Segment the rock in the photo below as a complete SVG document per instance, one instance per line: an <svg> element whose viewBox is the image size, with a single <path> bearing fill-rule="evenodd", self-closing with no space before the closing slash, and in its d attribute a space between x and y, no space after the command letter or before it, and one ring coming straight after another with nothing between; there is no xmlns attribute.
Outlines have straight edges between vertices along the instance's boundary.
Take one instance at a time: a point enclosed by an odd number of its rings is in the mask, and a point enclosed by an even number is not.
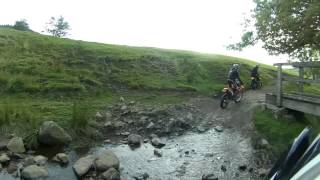
<svg viewBox="0 0 320 180"><path fill-rule="evenodd" d="M247 166L245 165L241 165L237 168L241 171L245 171L247 168Z"/></svg>
<svg viewBox="0 0 320 180"><path fill-rule="evenodd" d="M112 122L110 121L106 121L108 122L105 122L103 126L106 128L111 128L112 126Z"/></svg>
<svg viewBox="0 0 320 180"><path fill-rule="evenodd" d="M114 127L117 128L122 128L127 124L121 121L117 121L114 123Z"/></svg>
<svg viewBox="0 0 320 180"><path fill-rule="evenodd" d="M263 168L259 169L258 168L258 173L260 177L264 177L268 174L268 170Z"/></svg>
<svg viewBox="0 0 320 180"><path fill-rule="evenodd" d="M149 178L149 174L147 173L140 173L138 172L137 174L133 175L133 178L136 180L145 180Z"/></svg>
<svg viewBox="0 0 320 180"><path fill-rule="evenodd" d="M124 102L126 100L122 97L119 98L120 102Z"/></svg>
<svg viewBox="0 0 320 180"><path fill-rule="evenodd" d="M121 140L120 143L123 144L128 144L128 141L126 140Z"/></svg>
<svg viewBox="0 0 320 180"><path fill-rule="evenodd" d="M101 175L101 178L104 180L120 180L120 173L114 168L109 168L108 170Z"/></svg>
<svg viewBox="0 0 320 180"><path fill-rule="evenodd" d="M7 147L11 152L18 153L24 153L25 151L24 142L23 144L23 139L19 137L15 137L11 139L7 145Z"/></svg>
<svg viewBox="0 0 320 180"><path fill-rule="evenodd" d="M223 127L221 126L217 126L213 128L218 132L223 132Z"/></svg>
<svg viewBox="0 0 320 180"><path fill-rule="evenodd" d="M147 126L146 128L149 129L155 128L153 127L155 126L153 122L150 122Z"/></svg>
<svg viewBox="0 0 320 180"><path fill-rule="evenodd" d="M212 153L207 153L203 156L208 157L213 157L215 155Z"/></svg>
<svg viewBox="0 0 320 180"><path fill-rule="evenodd" d="M148 143L149 141L149 139L144 139L143 141L144 143Z"/></svg>
<svg viewBox="0 0 320 180"><path fill-rule="evenodd" d="M162 153L161 150L157 149L154 149L154 155L160 157L162 157Z"/></svg>
<svg viewBox="0 0 320 180"><path fill-rule="evenodd" d="M105 140L104 141L105 144L110 144L111 142L111 140L109 139L107 139Z"/></svg>
<svg viewBox="0 0 320 180"><path fill-rule="evenodd" d="M251 173L255 170L253 168L249 168L248 172L249 171Z"/></svg>
<svg viewBox="0 0 320 180"><path fill-rule="evenodd" d="M98 120L99 119L103 118L102 114L99 112L97 112L95 116Z"/></svg>
<svg viewBox="0 0 320 180"><path fill-rule="evenodd" d="M72 141L72 140L71 136L67 133L66 133L64 129L59 126L59 125L52 121L45 121L41 126L39 132L39 136L38 138L40 143L47 145L53 146L58 145L66 145Z"/></svg>
<svg viewBox="0 0 320 180"><path fill-rule="evenodd" d="M48 158L45 157L41 155L37 155L39 156L36 156L33 158L35 163L38 165L42 165L41 166L46 164L48 159Z"/></svg>
<svg viewBox="0 0 320 180"><path fill-rule="evenodd" d="M17 161L10 161L9 165L7 167L7 172L10 174L14 173L18 168L19 164Z"/></svg>
<svg viewBox="0 0 320 180"><path fill-rule="evenodd" d="M21 172L21 176L25 179L29 180L33 180L44 179L49 176L49 174L46 168L35 165L31 165L23 169L22 174Z"/></svg>
<svg viewBox="0 0 320 180"><path fill-rule="evenodd" d="M186 120L181 119L177 119L177 120L170 118L170 122L168 126L170 127L171 131L173 131L177 128L187 129L191 127L190 124L185 121Z"/></svg>
<svg viewBox="0 0 320 180"><path fill-rule="evenodd" d="M152 134L149 136L150 138L151 139L159 137L155 134Z"/></svg>
<svg viewBox="0 0 320 180"><path fill-rule="evenodd" d="M129 136L130 134L130 132L122 132L124 133L120 133L120 135L125 136Z"/></svg>
<svg viewBox="0 0 320 180"><path fill-rule="evenodd" d="M59 153L55 155L53 159L53 161L57 162L61 164L65 164L69 163L69 160L68 155L67 155L64 153Z"/></svg>
<svg viewBox="0 0 320 180"><path fill-rule="evenodd" d="M204 126L201 125L197 127L197 131L201 133L202 133L208 130L208 128Z"/></svg>
<svg viewBox="0 0 320 180"><path fill-rule="evenodd" d="M118 158L112 151L108 150L107 150L98 155L96 159L95 158L94 163L95 165L97 170L101 172L108 170L110 168L112 168L119 169L120 163Z"/></svg>
<svg viewBox="0 0 320 180"><path fill-rule="evenodd" d="M92 155L88 155L88 156L80 158L81 159L77 160L73 166L73 168L76 174L80 177L86 174L92 166L93 164L93 162L95 158L96 157Z"/></svg>
<svg viewBox="0 0 320 180"><path fill-rule="evenodd" d="M142 145L141 144L142 138L140 135L134 134L130 134L128 137L128 141L129 145L138 146Z"/></svg>
<svg viewBox="0 0 320 180"><path fill-rule="evenodd" d="M120 111L125 111L129 108L125 105L124 105L123 106L122 105L120 109L122 110Z"/></svg>
<svg viewBox="0 0 320 180"><path fill-rule="evenodd" d="M107 121L110 121L112 118L112 114L110 112L106 112L105 115Z"/></svg>
<svg viewBox="0 0 320 180"><path fill-rule="evenodd" d="M269 142L265 139L261 139L259 143L260 147L262 148L266 148L266 149L270 147L270 146Z"/></svg>
<svg viewBox="0 0 320 180"><path fill-rule="evenodd" d="M189 120L193 120L193 116L192 113L188 112L186 118Z"/></svg>
<svg viewBox="0 0 320 180"><path fill-rule="evenodd" d="M226 173L227 169L225 165L221 165L221 169L224 173L225 171Z"/></svg>
<svg viewBox="0 0 320 180"><path fill-rule="evenodd" d="M215 174L206 174L208 175L204 175L202 176L202 180L218 180L218 178L213 175Z"/></svg>
<svg viewBox="0 0 320 180"><path fill-rule="evenodd" d="M34 157L30 156L28 157L26 157L23 162L23 166L26 167L32 165L34 165L35 164Z"/></svg>
<svg viewBox="0 0 320 180"><path fill-rule="evenodd" d="M142 116L140 119L141 122L143 122L147 120L148 118L148 116Z"/></svg>
<svg viewBox="0 0 320 180"><path fill-rule="evenodd" d="M1 154L0 157L0 164L5 164L9 162L10 161L10 157L6 154Z"/></svg>
<svg viewBox="0 0 320 180"><path fill-rule="evenodd" d="M6 150L7 146L7 145L9 141L7 138L0 138L0 152L2 150Z"/></svg>
<svg viewBox="0 0 320 180"><path fill-rule="evenodd" d="M151 144L156 147L160 148L166 145L165 144L163 141L162 141L157 137L156 137L151 140Z"/></svg>

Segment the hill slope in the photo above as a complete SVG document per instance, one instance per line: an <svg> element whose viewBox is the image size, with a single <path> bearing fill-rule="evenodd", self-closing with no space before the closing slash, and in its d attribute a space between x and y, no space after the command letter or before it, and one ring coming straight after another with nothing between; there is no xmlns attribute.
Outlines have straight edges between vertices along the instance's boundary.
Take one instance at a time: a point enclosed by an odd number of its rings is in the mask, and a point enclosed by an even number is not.
<svg viewBox="0 0 320 180"><path fill-rule="evenodd" d="M244 79L248 79L249 75L249 71L255 63L247 60L219 55L213 55L196 53L187 51L169 50L159 49L110 45L56 38L27 32L23 32L7 29L0 29L0 68L1 72L0 76L1 86L0 90L3 92L26 92L30 93L65 92L88 92L105 88L109 88L111 84L118 85L120 84L130 88L147 89L192 89L201 92L211 92L215 90L219 90L225 82L229 66L233 63L238 63L242 64L241 73ZM264 69L262 74L267 79L271 78L270 71Z"/></svg>
<svg viewBox="0 0 320 180"><path fill-rule="evenodd" d="M256 63L248 60L218 55L203 54L186 51L112 45L55 38L30 32L23 32L10 29L0 28L0 131L19 134L24 137L29 137L43 120L53 120L67 128L70 127L71 133L78 128L87 128L89 117L99 109L104 108L110 103L122 96L129 99L162 104L180 102L186 98L179 91L209 94L220 91L226 83L226 78L230 65L234 63L241 63L241 75L245 82L250 83L249 71ZM275 75L271 67L262 65L261 73L265 83ZM119 89L123 89L132 93L123 95ZM146 92L136 96L132 92ZM91 132L87 130L81 133Z"/></svg>

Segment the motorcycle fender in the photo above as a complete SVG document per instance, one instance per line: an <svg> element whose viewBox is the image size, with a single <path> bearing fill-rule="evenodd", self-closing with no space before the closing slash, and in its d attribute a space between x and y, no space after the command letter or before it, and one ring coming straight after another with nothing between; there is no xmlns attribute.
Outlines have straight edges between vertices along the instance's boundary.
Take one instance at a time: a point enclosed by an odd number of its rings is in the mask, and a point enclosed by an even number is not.
<svg viewBox="0 0 320 180"><path fill-rule="evenodd" d="M228 92L228 88L225 88L221 91L225 93Z"/></svg>

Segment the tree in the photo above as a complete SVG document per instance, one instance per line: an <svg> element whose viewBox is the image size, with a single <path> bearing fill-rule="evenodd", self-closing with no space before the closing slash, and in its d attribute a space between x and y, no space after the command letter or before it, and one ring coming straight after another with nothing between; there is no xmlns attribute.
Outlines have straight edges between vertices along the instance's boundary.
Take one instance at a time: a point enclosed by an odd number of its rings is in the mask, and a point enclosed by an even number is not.
<svg viewBox="0 0 320 180"><path fill-rule="evenodd" d="M21 19L23 20L16 21L13 27L14 29L22 31L31 31L27 22L26 19Z"/></svg>
<svg viewBox="0 0 320 180"><path fill-rule="evenodd" d="M319 60L320 46L320 0L254 0L256 5L252 13L253 21L255 22L253 25L253 30L246 30L242 37L241 42L227 46L230 49L237 50L241 50L246 47L253 45L260 41L263 43L263 47L272 55L286 54L293 58L297 58L303 61L308 60L308 61Z"/></svg>
<svg viewBox="0 0 320 180"><path fill-rule="evenodd" d="M70 26L68 22L64 20L64 17L60 16L57 20L55 17L51 17L47 25L46 31L51 34L55 37L63 37L67 35L68 34L68 30L70 30Z"/></svg>

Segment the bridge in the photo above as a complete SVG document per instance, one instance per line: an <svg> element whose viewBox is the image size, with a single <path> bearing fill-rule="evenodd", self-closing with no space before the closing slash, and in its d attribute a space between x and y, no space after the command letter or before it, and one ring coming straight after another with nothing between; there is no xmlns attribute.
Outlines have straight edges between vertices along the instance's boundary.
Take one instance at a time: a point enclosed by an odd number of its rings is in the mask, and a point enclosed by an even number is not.
<svg viewBox="0 0 320 180"><path fill-rule="evenodd" d="M304 93L304 83L315 84L320 84L320 78L305 78L304 73L305 68L315 69L320 67L320 62L295 62L293 63L277 63L273 65L277 67L277 82L276 86L275 93L270 93L266 94L266 103L298 111L319 116L320 116L320 96ZM284 93L283 91L283 81L296 82L298 85L298 92ZM295 78L291 76L284 76L283 71L283 66L292 66L299 69L299 77Z"/></svg>

